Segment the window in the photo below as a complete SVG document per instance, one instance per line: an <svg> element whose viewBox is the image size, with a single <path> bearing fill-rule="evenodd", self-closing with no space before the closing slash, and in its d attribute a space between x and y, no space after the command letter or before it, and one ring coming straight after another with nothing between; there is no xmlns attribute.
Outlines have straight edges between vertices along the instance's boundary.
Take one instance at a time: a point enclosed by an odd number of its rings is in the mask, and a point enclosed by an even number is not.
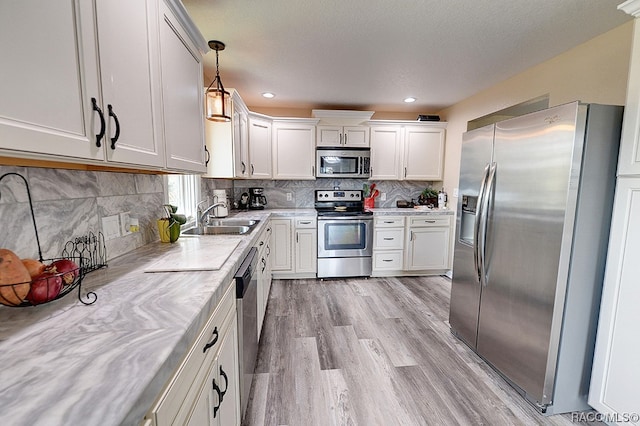
<svg viewBox="0 0 640 426"><path fill-rule="evenodd" d="M199 200L200 188L200 175L167 175L166 180L166 186L167 190L166 199L169 204L178 206L178 212L187 216L187 224L195 222L197 205Z"/></svg>

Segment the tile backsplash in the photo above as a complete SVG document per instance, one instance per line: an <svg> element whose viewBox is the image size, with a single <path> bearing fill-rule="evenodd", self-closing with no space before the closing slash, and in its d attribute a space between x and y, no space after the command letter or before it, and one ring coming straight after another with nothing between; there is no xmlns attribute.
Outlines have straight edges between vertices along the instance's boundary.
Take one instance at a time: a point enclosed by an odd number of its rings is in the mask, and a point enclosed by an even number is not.
<svg viewBox="0 0 640 426"><path fill-rule="evenodd" d="M163 179L161 175L85 171L24 167L0 166L0 175L14 171L25 177L29 184L42 253L45 259L59 257L66 242L86 234L90 231L96 233L102 230L101 221L103 217L129 211L131 216L139 219L140 231L106 241L108 259L112 258L159 239L155 221L162 213L161 208L164 198ZM16 176L7 176L0 183L0 217L5 226L0 236L0 247L10 249L23 258L38 258L38 250L24 182Z"/></svg>
<svg viewBox="0 0 640 426"><path fill-rule="evenodd" d="M113 258L159 239L155 220L163 214L161 207L164 202L164 180L162 175L70 170L29 167L0 166L0 175L11 172L23 175L29 184L42 252L45 259L59 257L66 242L91 232L96 233L102 230L102 218L128 211L131 217L138 218L140 231L106 241L108 258ZM299 181L265 180L238 180L202 178L201 197L212 199L212 189L225 189L234 202L250 187L263 187L269 208L312 208L314 203L314 189L330 189L338 185L341 189L359 189L372 181L357 179L323 179ZM22 180L14 176L9 176L0 181L0 217L5 227L0 235L0 247L10 249L23 258L38 258L38 252L26 189ZM387 195L386 202L376 198L376 207L395 207L396 200L416 198L430 182L400 181L378 181L376 187Z"/></svg>
<svg viewBox="0 0 640 426"><path fill-rule="evenodd" d="M229 194L233 193L233 201L238 201L243 192L248 192L249 187L262 187L268 203L267 208L312 208L314 204L314 190L319 189L331 189L337 186L343 189L362 189L364 184L371 185L374 181L359 179L335 179L319 178L315 180L300 180L296 181L280 180L241 180L209 179L205 178L202 186L205 191L221 188L227 188ZM386 200L382 202L379 196L376 200L376 207L396 207L396 200L406 200L417 199L420 194L426 187L431 186L438 191L441 187L441 182L436 183L417 181L376 181L376 188L381 192L386 193ZM288 200L287 194L290 194L290 200Z"/></svg>

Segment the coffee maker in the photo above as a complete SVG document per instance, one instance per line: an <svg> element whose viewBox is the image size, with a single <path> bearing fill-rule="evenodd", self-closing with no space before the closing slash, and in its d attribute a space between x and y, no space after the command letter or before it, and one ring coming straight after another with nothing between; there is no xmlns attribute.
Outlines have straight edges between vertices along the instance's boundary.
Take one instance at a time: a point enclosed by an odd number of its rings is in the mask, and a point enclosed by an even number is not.
<svg viewBox="0 0 640 426"><path fill-rule="evenodd" d="M259 188L249 188L249 209L254 210L260 210L264 209L267 204L266 198L263 194L263 188Z"/></svg>

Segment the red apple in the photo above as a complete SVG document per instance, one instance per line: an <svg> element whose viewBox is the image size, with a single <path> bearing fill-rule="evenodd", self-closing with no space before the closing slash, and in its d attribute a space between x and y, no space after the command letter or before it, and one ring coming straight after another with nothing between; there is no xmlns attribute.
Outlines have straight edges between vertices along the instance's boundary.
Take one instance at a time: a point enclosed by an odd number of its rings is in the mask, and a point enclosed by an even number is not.
<svg viewBox="0 0 640 426"><path fill-rule="evenodd" d="M49 270L47 270L32 280L31 286L26 298L31 303L35 305L47 302L57 297L61 290L63 280L61 276L54 273Z"/></svg>
<svg viewBox="0 0 640 426"><path fill-rule="evenodd" d="M79 272L79 268L77 264L72 261L68 259L61 259L57 260L47 267L47 271L59 274L66 285L72 284L77 277Z"/></svg>

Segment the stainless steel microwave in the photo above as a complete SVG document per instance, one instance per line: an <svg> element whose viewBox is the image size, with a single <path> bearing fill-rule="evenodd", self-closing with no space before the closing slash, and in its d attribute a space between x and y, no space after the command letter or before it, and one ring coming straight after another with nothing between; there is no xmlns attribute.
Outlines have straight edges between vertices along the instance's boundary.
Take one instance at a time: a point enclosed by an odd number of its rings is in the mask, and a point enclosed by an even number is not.
<svg viewBox="0 0 640 426"><path fill-rule="evenodd" d="M318 148L316 152L316 177L345 178L370 178L370 149L366 148L362 149L351 149L347 150L331 148Z"/></svg>

